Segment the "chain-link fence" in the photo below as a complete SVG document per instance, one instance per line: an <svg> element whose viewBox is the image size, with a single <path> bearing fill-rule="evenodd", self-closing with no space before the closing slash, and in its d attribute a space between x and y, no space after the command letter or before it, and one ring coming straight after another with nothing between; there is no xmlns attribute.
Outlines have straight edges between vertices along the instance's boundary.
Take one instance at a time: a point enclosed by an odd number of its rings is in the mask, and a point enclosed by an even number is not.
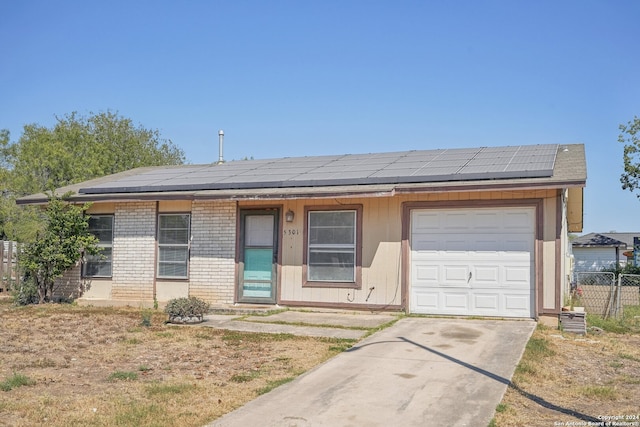
<svg viewBox="0 0 640 427"><path fill-rule="evenodd" d="M570 299L570 305L574 307L583 307L587 313L599 315L606 318L611 314L612 307L615 305L614 293L615 295L615 274L607 272L581 272L576 274L576 286L571 290Z"/></svg>
<svg viewBox="0 0 640 427"><path fill-rule="evenodd" d="M620 274L618 282L618 305L619 309L617 318L626 318L634 324L638 324L640 321L640 275L626 274Z"/></svg>
<svg viewBox="0 0 640 427"><path fill-rule="evenodd" d="M573 307L582 306L587 313L596 315L606 318L622 318L626 307L631 311L637 312L640 307L640 275L620 274L617 279L614 273L606 272L581 272L576 274L576 282L570 293L570 303Z"/></svg>

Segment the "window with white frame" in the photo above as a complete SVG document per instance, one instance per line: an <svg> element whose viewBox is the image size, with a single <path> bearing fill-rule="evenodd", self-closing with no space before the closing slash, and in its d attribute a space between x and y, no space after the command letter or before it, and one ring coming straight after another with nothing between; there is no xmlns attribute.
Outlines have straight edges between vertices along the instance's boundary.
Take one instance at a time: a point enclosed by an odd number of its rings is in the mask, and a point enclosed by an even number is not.
<svg viewBox="0 0 640 427"><path fill-rule="evenodd" d="M306 282L324 282L338 284L357 284L357 271L358 251L357 238L358 210L308 210L307 227Z"/></svg>
<svg viewBox="0 0 640 427"><path fill-rule="evenodd" d="M94 278L105 277L112 277L113 228L114 220L114 215L91 215L88 222L88 231L98 239L97 247L101 250L97 255L86 255L83 264L83 277L90 277Z"/></svg>
<svg viewBox="0 0 640 427"><path fill-rule="evenodd" d="M187 278L188 272L189 247L190 227L190 214L160 214L158 217L158 254L157 277L162 278L172 278L183 279Z"/></svg>

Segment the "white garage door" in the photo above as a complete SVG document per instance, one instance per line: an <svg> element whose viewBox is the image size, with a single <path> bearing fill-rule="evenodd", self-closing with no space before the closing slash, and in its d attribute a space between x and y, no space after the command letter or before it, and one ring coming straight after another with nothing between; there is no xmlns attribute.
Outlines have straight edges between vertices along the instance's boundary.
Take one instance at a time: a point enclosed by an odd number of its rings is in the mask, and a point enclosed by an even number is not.
<svg viewBox="0 0 640 427"><path fill-rule="evenodd" d="M511 317L533 317L534 297L534 208L480 208L479 209L413 210L411 216L411 234L410 238L411 258L410 312L424 314L469 315Z"/></svg>

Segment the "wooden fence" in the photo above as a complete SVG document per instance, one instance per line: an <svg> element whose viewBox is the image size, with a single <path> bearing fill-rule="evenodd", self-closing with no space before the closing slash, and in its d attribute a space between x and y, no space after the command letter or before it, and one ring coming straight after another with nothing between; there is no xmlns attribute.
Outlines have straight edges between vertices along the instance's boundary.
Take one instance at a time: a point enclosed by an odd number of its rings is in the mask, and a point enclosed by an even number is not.
<svg viewBox="0 0 640 427"><path fill-rule="evenodd" d="M0 295L7 293L14 285L19 283L20 279L20 275L18 267L18 257L20 246L17 242L7 241L0 240Z"/></svg>

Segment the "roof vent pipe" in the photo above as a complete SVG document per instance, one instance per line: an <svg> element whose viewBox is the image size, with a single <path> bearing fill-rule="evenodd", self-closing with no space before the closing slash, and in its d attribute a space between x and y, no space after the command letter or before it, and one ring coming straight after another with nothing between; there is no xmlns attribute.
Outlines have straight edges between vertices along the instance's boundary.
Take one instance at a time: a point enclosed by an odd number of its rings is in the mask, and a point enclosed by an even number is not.
<svg viewBox="0 0 640 427"><path fill-rule="evenodd" d="M219 157L218 164L220 164L224 163L223 152L224 135L224 131L223 130L219 130L218 134L219 136Z"/></svg>

